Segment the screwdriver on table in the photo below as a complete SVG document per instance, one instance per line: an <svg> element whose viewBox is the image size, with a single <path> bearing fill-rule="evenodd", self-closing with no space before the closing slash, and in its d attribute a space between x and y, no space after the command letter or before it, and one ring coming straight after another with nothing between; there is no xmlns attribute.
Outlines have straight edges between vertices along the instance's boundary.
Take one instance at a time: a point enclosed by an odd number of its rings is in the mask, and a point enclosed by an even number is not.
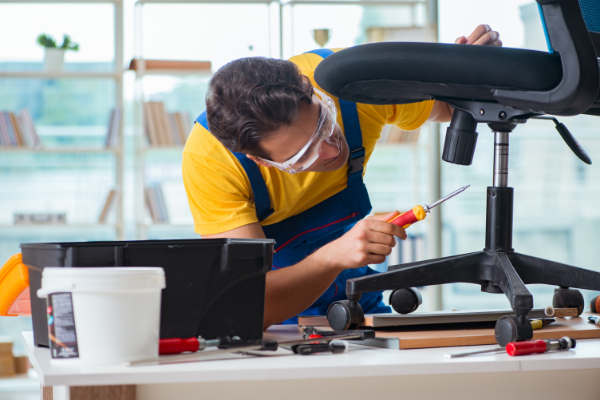
<svg viewBox="0 0 600 400"><path fill-rule="evenodd" d="M321 341L344 340L364 340L374 338L376 333L372 330L355 330L351 331L338 331L340 335L325 336L318 338L314 338L302 339L279 342L272 340L261 339L249 340L229 340L227 347L208 352L200 353L184 354L176 356L170 356L166 358L154 358L127 362L126 366L156 364L163 364L193 362L201 361L204 357L211 357L216 355L237 352L243 352L257 350L269 350L274 351L281 346L290 346L298 344L306 344ZM219 347L224 346L223 338L220 338L221 343Z"/></svg>
<svg viewBox="0 0 600 400"><path fill-rule="evenodd" d="M185 352L195 352L204 350L208 347L218 346L222 343L220 339L207 340L200 337L194 337L190 338L177 338L159 339L159 355L174 354L179 354Z"/></svg>
<svg viewBox="0 0 600 400"><path fill-rule="evenodd" d="M423 206L419 205L415 206L412 210L399 215L387 222L400 226L405 229L409 227L410 225L419 221L425 219L427 213L431 212L431 209L435 207L449 199L457 195L467 189L470 185L462 187L457 190L438 200L430 205L424 204Z"/></svg>
<svg viewBox="0 0 600 400"><path fill-rule="evenodd" d="M201 337L183 338L177 338L159 339L159 355L178 354L186 352L190 352L194 353L205 349L208 347L217 347L220 349L227 349L251 346L260 346L264 345L265 341L261 339L247 339L243 340L236 336L232 337L224 336L219 338L208 340Z"/></svg>
<svg viewBox="0 0 600 400"><path fill-rule="evenodd" d="M544 353L551 350L568 350L576 347L576 339L564 336L560 339L555 339L539 340L515 342L511 342L507 344L506 348L501 347L493 348L495 349L453 354L447 354L443 357L450 358L455 358L478 354L505 351L508 355L513 356L524 355L538 353Z"/></svg>

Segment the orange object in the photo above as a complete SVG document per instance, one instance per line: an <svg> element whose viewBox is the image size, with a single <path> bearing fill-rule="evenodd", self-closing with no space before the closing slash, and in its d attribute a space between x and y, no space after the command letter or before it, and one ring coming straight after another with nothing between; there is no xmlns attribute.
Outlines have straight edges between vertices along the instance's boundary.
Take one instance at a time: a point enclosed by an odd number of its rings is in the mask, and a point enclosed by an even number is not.
<svg viewBox="0 0 600 400"><path fill-rule="evenodd" d="M599 296L595 296L591 301L591 305L590 303L592 313L599 313L600 311L600 294Z"/></svg>
<svg viewBox="0 0 600 400"><path fill-rule="evenodd" d="M409 211L399 215L387 222L400 226L405 229L411 225L421 220L425 219L426 215L426 211L424 209L422 205L416 205L413 209Z"/></svg>
<svg viewBox="0 0 600 400"><path fill-rule="evenodd" d="M19 253L12 256L4 265L0 270L0 316L31 316L31 312L29 286L29 279L28 270L22 262L22 255Z"/></svg>

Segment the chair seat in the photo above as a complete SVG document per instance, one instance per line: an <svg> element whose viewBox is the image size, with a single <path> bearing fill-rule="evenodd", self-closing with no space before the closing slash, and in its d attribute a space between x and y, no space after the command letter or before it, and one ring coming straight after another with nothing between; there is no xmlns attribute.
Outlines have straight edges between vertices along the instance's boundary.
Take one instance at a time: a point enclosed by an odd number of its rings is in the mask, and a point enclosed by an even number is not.
<svg viewBox="0 0 600 400"><path fill-rule="evenodd" d="M538 51L489 46L458 45L434 43L388 42L351 47L329 56L320 63L315 72L315 80L326 91L348 101L371 104L400 104L438 98L455 98L485 101L495 101L492 95L492 89L504 89L524 91L547 91L557 86L562 78L561 56Z"/></svg>

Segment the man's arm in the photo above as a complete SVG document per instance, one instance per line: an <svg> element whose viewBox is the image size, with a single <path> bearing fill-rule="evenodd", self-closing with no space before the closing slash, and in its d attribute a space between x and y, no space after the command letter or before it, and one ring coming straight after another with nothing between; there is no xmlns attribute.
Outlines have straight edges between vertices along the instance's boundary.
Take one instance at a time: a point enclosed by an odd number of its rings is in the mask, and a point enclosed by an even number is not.
<svg viewBox="0 0 600 400"><path fill-rule="evenodd" d="M434 100L434 104L432 108L431 112L427 120L434 122L449 122L452 118L453 113L454 109L447 103L438 100Z"/></svg>
<svg viewBox="0 0 600 400"><path fill-rule="evenodd" d="M358 222L351 230L341 237L324 246L297 264L268 272L266 281L264 329L299 314L313 304L329 287L343 269L357 268L370 264L377 264L383 262L390 253L396 242L394 236L406 239L406 234L403 228L386 222L399 213L395 212L387 215L370 217ZM259 223L254 223L219 234L209 235L203 235L202 238L265 238L264 232Z"/></svg>

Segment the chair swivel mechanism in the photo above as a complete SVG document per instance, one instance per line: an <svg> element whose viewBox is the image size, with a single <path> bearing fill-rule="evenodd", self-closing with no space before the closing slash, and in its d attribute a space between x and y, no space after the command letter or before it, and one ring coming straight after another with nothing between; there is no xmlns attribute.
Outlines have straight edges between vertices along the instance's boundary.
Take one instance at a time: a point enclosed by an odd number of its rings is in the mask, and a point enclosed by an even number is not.
<svg viewBox="0 0 600 400"><path fill-rule="evenodd" d="M363 292L391 290L390 303L397 312L406 313L414 311L420 303L420 296L414 287L460 282L479 284L485 293L505 293L515 314L503 317L496 324L496 339L501 346L511 341L532 339L533 333L527 316L533 307L533 298L525 285L536 283L556 286L553 301L553 307L577 307L580 315L583 310L583 296L574 288L600 290L600 273L514 252L512 240L513 214L513 188L508 187L509 133L532 118L555 120L557 130L574 153L584 162L591 164L591 160L567 128L554 118L543 115L567 116L582 114L600 116L599 69L600 41L600 0L537 0L550 48L548 53L522 49L430 43L393 42L368 44L345 49L324 59L315 70L315 79L323 89L344 100L370 104L400 104L434 99L446 102L455 110L446 133L442 160L461 165L471 165L478 135L476 128L479 123L488 124L495 136L494 153L493 186L487 188L487 206L485 248L477 252L392 266L384 273L347 280L346 292L348 300L339 301L329 307L327 318L333 329L354 329L362 323L364 315L358 302Z"/></svg>

